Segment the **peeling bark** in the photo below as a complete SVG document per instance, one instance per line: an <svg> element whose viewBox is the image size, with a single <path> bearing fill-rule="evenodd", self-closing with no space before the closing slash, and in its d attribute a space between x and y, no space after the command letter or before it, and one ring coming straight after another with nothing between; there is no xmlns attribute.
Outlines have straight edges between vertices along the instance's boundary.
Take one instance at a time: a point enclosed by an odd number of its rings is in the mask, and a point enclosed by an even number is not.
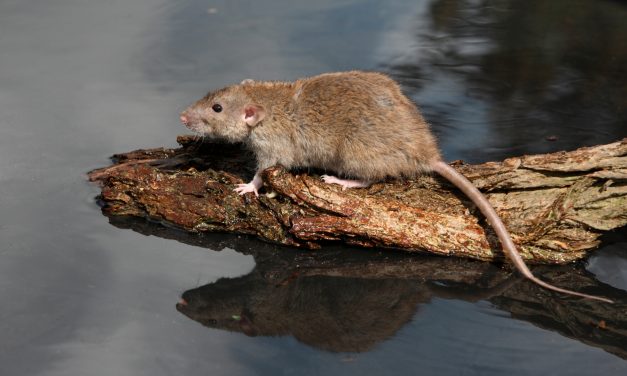
<svg viewBox="0 0 627 376"><path fill-rule="evenodd" d="M253 174L255 158L240 145L203 143L192 137L182 136L178 138L181 148L140 150L114 156L114 165L89 172L90 180L99 182L103 188L100 198L105 214L144 217L195 232L228 232L254 235L266 241L297 247L316 248L328 240L367 247L399 248L411 252L423 252L485 260L503 259L496 236L470 202L444 180L434 176L426 176L410 181L389 181L376 184L367 189L341 190L338 186L324 184L317 174L289 172L279 167L269 168L263 175L266 191L275 193L257 198L252 195L239 196L232 190L236 184L246 182ZM615 143L550 154L517 157L478 165L454 164L456 168L484 192L510 230L523 258L529 263L563 264L580 259L597 246L601 232L624 226L627 222L627 138Z"/></svg>

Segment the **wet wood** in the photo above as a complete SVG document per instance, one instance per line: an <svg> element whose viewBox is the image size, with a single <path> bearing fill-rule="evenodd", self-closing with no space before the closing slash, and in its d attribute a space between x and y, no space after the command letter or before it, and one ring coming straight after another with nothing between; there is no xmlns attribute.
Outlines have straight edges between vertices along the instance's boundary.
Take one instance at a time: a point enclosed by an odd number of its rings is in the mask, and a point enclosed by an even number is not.
<svg viewBox="0 0 627 376"><path fill-rule="evenodd" d="M276 166L264 172L265 193L258 198L250 194L239 196L232 190L236 184L248 181L253 176L254 158L240 145L205 143L190 136L182 136L178 138L180 148L139 150L114 156L114 165L89 172L89 178L102 186L101 200L105 214L143 217L194 232L228 232L254 235L266 241L303 248L318 248L329 240L364 247L398 248L411 252L421 252L486 260L503 259L496 236L471 203L449 184L433 175L410 181L390 181L376 184L369 188L342 191L339 187L323 183L316 171L290 172ZM526 261L530 263L563 264L582 258L599 244L599 236L605 231L624 226L627 222L627 138L615 143L556 153L518 157L476 165L468 165L458 162L453 165L484 192L506 224Z"/></svg>

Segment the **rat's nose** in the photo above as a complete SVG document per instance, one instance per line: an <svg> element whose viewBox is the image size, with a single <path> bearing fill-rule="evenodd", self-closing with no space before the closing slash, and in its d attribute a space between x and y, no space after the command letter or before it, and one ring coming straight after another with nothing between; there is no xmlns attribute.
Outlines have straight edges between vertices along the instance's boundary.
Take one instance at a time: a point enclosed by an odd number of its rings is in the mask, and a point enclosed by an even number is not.
<svg viewBox="0 0 627 376"><path fill-rule="evenodd" d="M189 121L189 119L186 115L182 114L181 116L180 114L180 120L184 125L188 125Z"/></svg>

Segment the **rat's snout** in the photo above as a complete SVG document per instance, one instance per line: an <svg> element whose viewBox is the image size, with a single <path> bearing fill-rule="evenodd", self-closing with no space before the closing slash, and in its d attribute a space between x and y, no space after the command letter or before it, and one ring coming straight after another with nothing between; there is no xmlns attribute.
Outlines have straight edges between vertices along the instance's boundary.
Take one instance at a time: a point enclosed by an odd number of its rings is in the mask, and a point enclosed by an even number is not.
<svg viewBox="0 0 627 376"><path fill-rule="evenodd" d="M191 125L198 122L199 118L199 114L197 112L194 108L188 108L183 111L180 114L179 118L182 124L189 127Z"/></svg>
<svg viewBox="0 0 627 376"><path fill-rule="evenodd" d="M202 122L202 114L197 110L193 108L189 108L180 113L179 118L182 124L188 128L195 130Z"/></svg>

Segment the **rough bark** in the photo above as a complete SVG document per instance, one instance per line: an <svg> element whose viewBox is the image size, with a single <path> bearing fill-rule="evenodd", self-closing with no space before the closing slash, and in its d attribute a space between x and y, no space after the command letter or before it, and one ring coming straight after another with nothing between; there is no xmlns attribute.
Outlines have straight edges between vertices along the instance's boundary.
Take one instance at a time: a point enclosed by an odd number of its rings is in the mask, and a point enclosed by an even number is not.
<svg viewBox="0 0 627 376"><path fill-rule="evenodd" d="M496 236L475 210L474 206L443 180L434 176L425 176L413 181L393 181L378 183L367 189L342 190L336 186L323 183L315 171L295 173L276 167L264 171L265 190L273 194L257 198L250 194L239 196L232 190L235 185L249 180L253 175L254 159L241 145L206 143L189 136L178 137L181 148L140 150L114 156L114 165L90 172L88 177L102 185L101 200L105 214L144 217L195 232L229 232L255 235L266 241L298 247L316 248L326 241L339 241L358 246L392 248L485 260L494 260L503 258ZM615 143L578 149L574 151L511 158L472 166L458 162L453 165L484 192L510 230L524 259L530 263L563 264L579 259L597 246L602 232L627 224L627 138Z"/></svg>

